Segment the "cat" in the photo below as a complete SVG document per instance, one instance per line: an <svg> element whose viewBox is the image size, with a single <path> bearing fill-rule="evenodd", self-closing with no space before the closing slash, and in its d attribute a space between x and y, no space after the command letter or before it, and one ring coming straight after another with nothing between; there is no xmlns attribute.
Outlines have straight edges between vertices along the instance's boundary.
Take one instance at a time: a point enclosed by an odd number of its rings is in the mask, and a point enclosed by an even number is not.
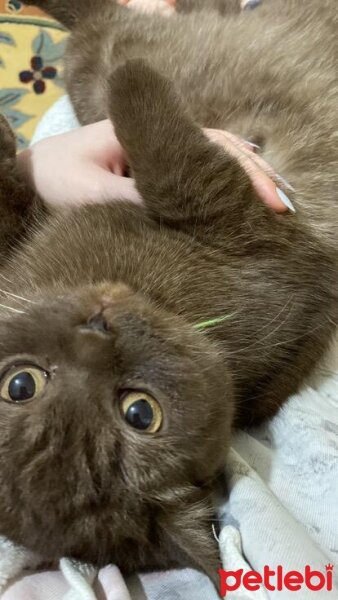
<svg viewBox="0 0 338 600"><path fill-rule="evenodd" d="M203 570L216 584L219 553L211 528L214 485L224 467L233 429L259 423L273 415L314 369L330 343L337 318L338 85L336 63L338 44L335 34L338 19L335 2L272 0L250 14L233 13L233 2L222 4L223 16L211 9L170 16L139 15L109 0L37 0L25 3L38 5L72 30L66 56L66 85L82 124L110 116L127 155L145 208L125 203L75 208L64 213L50 212L23 181L16 167L14 137L2 119L0 133L0 238L1 242L0 397L0 533L54 561L65 555L100 565L115 563L125 572L188 566ZM205 137L199 126L224 128L244 137L259 140L263 156L294 185L296 214L276 215L259 200L249 178L237 161Z"/></svg>

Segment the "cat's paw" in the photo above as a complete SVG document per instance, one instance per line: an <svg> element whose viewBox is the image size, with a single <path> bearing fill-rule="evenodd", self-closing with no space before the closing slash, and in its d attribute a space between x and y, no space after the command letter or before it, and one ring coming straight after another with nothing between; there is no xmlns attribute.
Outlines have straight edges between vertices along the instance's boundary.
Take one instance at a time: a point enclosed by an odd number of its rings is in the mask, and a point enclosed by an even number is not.
<svg viewBox="0 0 338 600"><path fill-rule="evenodd" d="M171 16L175 11L176 0L118 0L118 4L124 5L128 8L140 13L149 14L153 14L157 13L166 16Z"/></svg>
<svg viewBox="0 0 338 600"><path fill-rule="evenodd" d="M114 123L114 114L118 116L120 121L124 124L127 120L127 114L129 119L135 120L135 126L144 119L154 127L153 119L162 121L169 105L169 108L175 100L175 96L172 84L163 76L149 66L147 62L142 59L132 59L115 69L110 78L109 106L113 109L111 116ZM128 126L130 129L130 122Z"/></svg>
<svg viewBox="0 0 338 600"><path fill-rule="evenodd" d="M16 142L14 134L9 124L3 115L0 114L0 161L3 162L4 160L9 161L7 160L13 161L15 160L16 152Z"/></svg>

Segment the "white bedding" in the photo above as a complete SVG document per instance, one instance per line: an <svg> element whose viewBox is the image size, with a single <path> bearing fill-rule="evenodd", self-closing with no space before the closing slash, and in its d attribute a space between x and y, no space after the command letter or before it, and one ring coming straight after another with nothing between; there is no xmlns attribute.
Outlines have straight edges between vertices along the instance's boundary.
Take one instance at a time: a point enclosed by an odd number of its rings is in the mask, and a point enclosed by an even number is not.
<svg viewBox="0 0 338 600"><path fill-rule="evenodd" d="M265 564L272 569L281 564L285 572L293 570L303 573L306 565L327 575L326 565L333 564L333 589L316 591L316 600L338 597L338 338L327 359L303 391L289 401L272 422L258 429L236 435L228 462L228 477L230 485L230 498L221 508L222 527L219 539L225 570L237 571L242 568L244 573L252 569L262 574ZM4 541L0 545L0 588L2 600L149 600L217 600L217 596L208 579L199 573L189 570L134 576L125 582L116 567L109 567L96 574L95 570L63 560L59 572L39 574L21 571L24 565L31 565L32 557ZM34 141L78 126L68 99L64 96L43 118L35 136ZM296 593L287 589L250 591L241 586L225 596L234 600L298 599L305 600L314 598L314 592L304 587Z"/></svg>

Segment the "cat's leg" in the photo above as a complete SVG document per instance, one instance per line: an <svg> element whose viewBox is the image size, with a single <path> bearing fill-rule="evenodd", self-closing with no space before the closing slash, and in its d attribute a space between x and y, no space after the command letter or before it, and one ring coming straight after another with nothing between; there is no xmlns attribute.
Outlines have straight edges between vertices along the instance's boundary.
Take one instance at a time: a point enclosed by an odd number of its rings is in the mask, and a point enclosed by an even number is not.
<svg viewBox="0 0 338 600"><path fill-rule="evenodd" d="M23 179L17 168L16 159L16 145L14 135L4 117L0 114L0 268L10 253L22 239L26 232L28 226L32 225L32 219L34 219L38 211L42 210L42 206L35 194Z"/></svg>
<svg viewBox="0 0 338 600"><path fill-rule="evenodd" d="M197 232L200 225L205 237L207 228L212 236L218 232L224 238L228 230L241 229L252 218L269 219L269 212L258 199L247 174L237 161L220 147L208 140L201 130L187 114L169 81L147 66L142 60L132 60L116 70L110 81L110 113L118 137L128 155L137 186L151 215L155 218L183 230Z"/></svg>
<svg viewBox="0 0 338 600"><path fill-rule="evenodd" d="M115 0L23 0L23 4L30 5L38 7L53 17L66 27L69 29L73 29L79 21L91 14L91 13L96 14L106 5L111 5L115 4Z"/></svg>

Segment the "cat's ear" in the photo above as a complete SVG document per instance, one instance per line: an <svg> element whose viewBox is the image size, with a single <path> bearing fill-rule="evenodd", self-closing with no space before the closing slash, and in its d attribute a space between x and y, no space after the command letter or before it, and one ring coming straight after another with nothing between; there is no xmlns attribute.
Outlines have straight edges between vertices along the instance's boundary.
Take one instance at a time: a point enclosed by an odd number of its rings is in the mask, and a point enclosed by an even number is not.
<svg viewBox="0 0 338 600"><path fill-rule="evenodd" d="M14 163L16 154L16 143L15 136L9 124L3 115L0 114L0 160L2 164L6 161L9 162Z"/></svg>
<svg viewBox="0 0 338 600"><path fill-rule="evenodd" d="M43 212L42 204L37 198L35 193L24 179L16 164L16 141L15 136L10 126L4 117L0 114L0 264L16 246L26 232L27 228L31 227L33 219L39 214Z"/></svg>
<svg viewBox="0 0 338 600"><path fill-rule="evenodd" d="M110 77L109 114L114 124L117 136L126 151L138 189L152 215L166 221L177 222L190 220L196 225L197 220L224 215L225 201L229 206L229 212L241 202L245 207L244 194L253 189L248 176L236 160L217 145L209 141L199 126L193 121L184 107L172 83L151 68L143 60L132 60L117 69Z"/></svg>
<svg viewBox="0 0 338 600"><path fill-rule="evenodd" d="M219 584L218 570L221 566L221 563L218 544L213 532L212 523L212 513L209 507L203 503L192 504L189 508L184 507L166 515L161 525L162 537L162 544L165 548L165 552L168 558L169 564L176 565L183 568L192 568L202 572L209 577L218 590Z"/></svg>

